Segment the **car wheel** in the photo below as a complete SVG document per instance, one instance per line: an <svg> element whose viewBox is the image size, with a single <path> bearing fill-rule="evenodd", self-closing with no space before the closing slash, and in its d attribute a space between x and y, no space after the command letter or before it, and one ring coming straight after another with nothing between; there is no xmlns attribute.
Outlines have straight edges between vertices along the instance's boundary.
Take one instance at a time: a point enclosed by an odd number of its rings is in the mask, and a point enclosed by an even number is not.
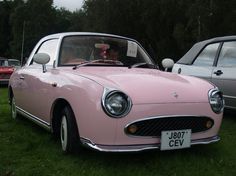
<svg viewBox="0 0 236 176"><path fill-rule="evenodd" d="M74 152L77 148L78 151L79 147L79 143L80 145L79 138L78 130L77 126L73 112L70 107L65 107L62 112L61 115L61 120L60 133L60 137L61 145L63 152L68 153Z"/></svg>
<svg viewBox="0 0 236 176"><path fill-rule="evenodd" d="M11 100L11 117L14 119L18 118L17 117L16 105L14 95Z"/></svg>

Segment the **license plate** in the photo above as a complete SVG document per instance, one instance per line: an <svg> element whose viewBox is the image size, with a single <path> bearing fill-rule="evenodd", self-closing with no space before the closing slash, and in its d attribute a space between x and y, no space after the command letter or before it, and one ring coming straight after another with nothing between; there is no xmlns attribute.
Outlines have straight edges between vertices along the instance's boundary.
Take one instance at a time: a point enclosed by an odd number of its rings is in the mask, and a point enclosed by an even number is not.
<svg viewBox="0 0 236 176"><path fill-rule="evenodd" d="M191 129L185 129L187 130L183 130L167 131L162 131L161 136L161 150L172 150L176 149L189 148L191 144Z"/></svg>

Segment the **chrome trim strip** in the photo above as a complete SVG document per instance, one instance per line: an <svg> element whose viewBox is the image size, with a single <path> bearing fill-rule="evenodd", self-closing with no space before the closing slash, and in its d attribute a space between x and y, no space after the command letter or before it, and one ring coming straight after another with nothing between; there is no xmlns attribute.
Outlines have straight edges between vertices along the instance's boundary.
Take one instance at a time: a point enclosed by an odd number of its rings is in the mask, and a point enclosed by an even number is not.
<svg viewBox="0 0 236 176"><path fill-rule="evenodd" d="M22 109L17 106L16 107L17 112L30 120L42 127L49 131L51 130L51 126L50 124L35 116Z"/></svg>
<svg viewBox="0 0 236 176"><path fill-rule="evenodd" d="M210 90L209 89L208 95L209 103L213 112L216 112L214 113L219 114L223 112L224 111L225 103L223 94L217 87L215 88L214 88ZM214 111L214 110L211 103L211 97L216 94L220 94L222 98L222 106L220 110L216 111Z"/></svg>
<svg viewBox="0 0 236 176"><path fill-rule="evenodd" d="M158 138L158 136L138 136L132 135L127 133L127 130L128 126L132 125L131 124L143 121L150 120L158 119L162 118L166 118L171 117L169 118L182 117L204 117L212 119L214 123L214 120L210 117L206 116L202 116L188 115L167 115L165 116L160 116L152 117L144 118L137 120L131 122L126 125L124 129L125 134L130 137L133 137L138 138L136 137L143 138ZM211 129L209 129L205 131L203 132L205 132L209 130Z"/></svg>
<svg viewBox="0 0 236 176"><path fill-rule="evenodd" d="M165 118L172 117L170 118L174 117L172 118L177 117L206 117L208 116L203 116L189 115L165 115L163 116L154 116L140 119L133 121L129 123L125 126L125 128L134 123L142 121L151 120L162 118ZM210 118L209 116L208 118Z"/></svg>
<svg viewBox="0 0 236 176"><path fill-rule="evenodd" d="M227 106L226 104L225 108L231 109L235 110L236 108L236 107L232 106Z"/></svg>
<svg viewBox="0 0 236 176"><path fill-rule="evenodd" d="M223 95L223 97L228 98L236 99L236 97L234 96Z"/></svg>
<svg viewBox="0 0 236 176"><path fill-rule="evenodd" d="M191 140L191 145L206 144L215 143L213 142L217 142L221 139L220 138L217 134L217 136L214 136L210 138L206 138L202 139Z"/></svg>
<svg viewBox="0 0 236 176"><path fill-rule="evenodd" d="M104 88L101 102L102 106L103 109L105 113L109 116L113 118L121 118L125 116L131 111L133 104L131 98L125 93L119 90L113 88L109 88L107 87L105 88ZM109 95L114 93L121 93L125 95L126 97L127 95L128 106L126 111L121 115L117 116L110 113L107 109L105 104L106 98Z"/></svg>
<svg viewBox="0 0 236 176"><path fill-rule="evenodd" d="M103 145L95 144L90 140L86 138L80 138L81 141L84 146L91 149L102 152L139 152L147 150L160 149L160 143L156 144L150 144L132 145L116 145L118 146L110 145ZM221 139L220 138L219 136L213 136L213 137L201 139L193 140L191 142L191 147L192 145L203 144L208 144L212 143L217 142Z"/></svg>

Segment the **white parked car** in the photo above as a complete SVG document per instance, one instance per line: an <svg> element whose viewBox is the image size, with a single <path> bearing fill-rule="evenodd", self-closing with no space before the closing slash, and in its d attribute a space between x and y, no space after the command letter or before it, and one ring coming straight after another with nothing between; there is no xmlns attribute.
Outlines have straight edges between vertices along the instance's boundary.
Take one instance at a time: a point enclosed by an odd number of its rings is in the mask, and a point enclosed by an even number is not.
<svg viewBox="0 0 236 176"><path fill-rule="evenodd" d="M162 64L164 68L169 68L173 67L172 72L181 74L194 76L205 79L213 83L223 92L225 100L226 106L227 107L232 109L236 109L236 88L235 90L236 84L236 36L228 36L224 37L220 37L207 40L196 43L177 63L173 64L173 61L169 59L164 59Z"/></svg>

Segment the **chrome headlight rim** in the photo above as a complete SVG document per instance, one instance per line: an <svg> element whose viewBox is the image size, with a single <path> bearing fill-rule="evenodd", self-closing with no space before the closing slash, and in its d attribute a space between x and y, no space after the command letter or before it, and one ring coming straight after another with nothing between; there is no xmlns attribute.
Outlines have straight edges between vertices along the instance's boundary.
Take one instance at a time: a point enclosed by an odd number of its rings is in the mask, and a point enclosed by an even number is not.
<svg viewBox="0 0 236 176"><path fill-rule="evenodd" d="M214 88L210 90L208 94L209 102L210 105L213 112L216 112L214 113L218 114L222 113L224 109L225 103L223 96L223 94L218 88ZM221 108L215 109L214 105L214 101L212 101L213 96L216 96L214 95L218 94L221 100L220 100L221 102L221 106L219 107Z"/></svg>
<svg viewBox="0 0 236 176"><path fill-rule="evenodd" d="M103 93L102 100L102 107L104 111L109 117L116 118L121 118L127 115L131 110L132 106L132 102L130 97L125 93L119 90L110 88L105 88ZM123 112L121 113L123 114L115 114L110 111L109 110L106 104L107 98L112 96L113 95L115 94L119 94L123 96L123 98L125 98L127 102L127 106Z"/></svg>

